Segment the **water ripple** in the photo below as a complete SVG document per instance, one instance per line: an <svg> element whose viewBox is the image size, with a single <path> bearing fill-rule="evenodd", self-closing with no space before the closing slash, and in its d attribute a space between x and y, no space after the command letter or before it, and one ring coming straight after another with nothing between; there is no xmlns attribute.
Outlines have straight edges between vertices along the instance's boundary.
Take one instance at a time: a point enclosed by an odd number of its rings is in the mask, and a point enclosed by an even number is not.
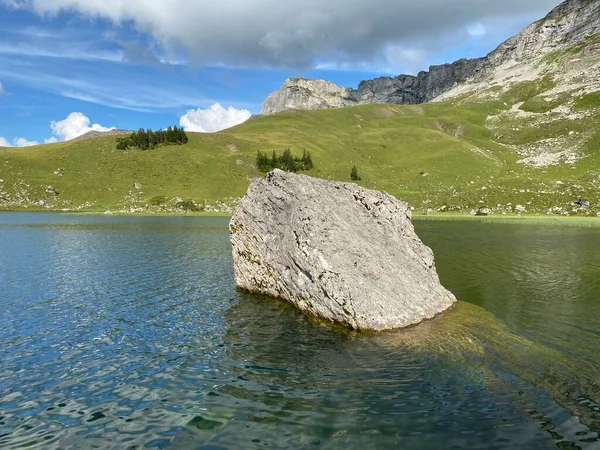
<svg viewBox="0 0 600 450"><path fill-rule="evenodd" d="M434 248L443 281L466 302L444 317L406 332L374 336L345 334L312 322L285 304L236 292L232 275L226 219L98 217L39 214L4 214L0 216L0 349L0 448L16 448L311 448L567 448L598 449L599 397L596 383L599 335L596 273L600 259L589 242L600 242L595 230L468 228L450 223L425 223L420 231Z"/></svg>

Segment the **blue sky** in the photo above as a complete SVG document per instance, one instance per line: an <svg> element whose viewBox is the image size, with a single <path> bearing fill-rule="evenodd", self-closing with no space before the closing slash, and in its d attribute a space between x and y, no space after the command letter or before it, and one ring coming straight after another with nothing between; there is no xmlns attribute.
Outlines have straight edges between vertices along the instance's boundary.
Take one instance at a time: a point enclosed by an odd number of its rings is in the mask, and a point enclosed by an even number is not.
<svg viewBox="0 0 600 450"><path fill-rule="evenodd" d="M422 0L418 3L401 0L374 0L360 2L353 0L224 0L219 2L199 0L0 0L0 145L25 145L30 143L70 139L92 128L155 129L181 123L192 131L214 131L243 120L250 114L258 113L263 99L291 76L324 78L345 86L356 87L361 80L427 69L429 65L484 55L505 39L548 12L560 2L553 0L506 0L502 3L480 0Z"/></svg>

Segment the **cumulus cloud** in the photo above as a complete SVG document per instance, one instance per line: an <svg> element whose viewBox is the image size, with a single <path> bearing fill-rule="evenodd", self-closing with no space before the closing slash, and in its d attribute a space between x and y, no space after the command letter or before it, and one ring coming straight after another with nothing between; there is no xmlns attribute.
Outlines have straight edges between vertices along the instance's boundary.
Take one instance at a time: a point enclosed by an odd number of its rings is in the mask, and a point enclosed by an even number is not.
<svg viewBox="0 0 600 450"><path fill-rule="evenodd" d="M251 66L284 66L309 67L320 61L346 62L353 61L359 64L383 57L389 45L407 46L412 42L436 39L454 34L474 24L485 24L488 19L503 18L525 14L541 16L562 0L505 0L501 1L447 0L369 0L230 0L223 2L204 0L118 0L95 1L83 0L0 0L9 7L29 9L43 15L52 15L64 12L80 14L89 18L103 18L119 26L133 24L137 31L151 37L165 52L185 50L188 55L203 63L218 63ZM124 49L140 61L153 56L136 53L132 48Z"/></svg>
<svg viewBox="0 0 600 450"><path fill-rule="evenodd" d="M37 145L39 145L39 142L35 141L30 141L22 137L14 138L11 144L6 138L2 137L0 137L0 147L27 147Z"/></svg>
<svg viewBox="0 0 600 450"><path fill-rule="evenodd" d="M39 145L39 142L35 141L30 141L24 138L20 137L13 140L14 146L19 147L27 147L37 145Z"/></svg>
<svg viewBox="0 0 600 450"><path fill-rule="evenodd" d="M109 128L96 124L90 125L91 121L87 116L80 112L72 112L66 119L59 121L52 121L50 125L53 134L57 137L62 140L68 141L84 134L90 131L109 131L115 128Z"/></svg>
<svg viewBox="0 0 600 450"><path fill-rule="evenodd" d="M188 110L187 113L180 118L180 124L186 131L197 132L216 132L242 123L251 117L250 111L243 109L237 109L232 107L224 108L218 103L212 105L209 109Z"/></svg>
<svg viewBox="0 0 600 450"><path fill-rule="evenodd" d="M82 113L78 112L72 112L66 119L59 121L52 121L49 126L55 136L45 139L44 144L58 143L62 140L67 141L82 135L90 131L109 131L114 129L114 127L109 128L96 124L90 125L90 119ZM0 147L27 147L41 144L37 141L31 140L21 137L14 138L11 143L5 137L0 137Z"/></svg>

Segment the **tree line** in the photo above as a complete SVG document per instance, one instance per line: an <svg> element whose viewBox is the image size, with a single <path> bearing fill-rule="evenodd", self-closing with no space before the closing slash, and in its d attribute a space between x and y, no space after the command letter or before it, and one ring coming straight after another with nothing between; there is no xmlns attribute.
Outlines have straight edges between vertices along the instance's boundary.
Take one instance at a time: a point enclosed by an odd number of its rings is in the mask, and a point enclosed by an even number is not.
<svg viewBox="0 0 600 450"><path fill-rule="evenodd" d="M116 149L125 150L129 148L137 148L143 150L153 149L161 145L182 145L188 143L188 137L183 128L175 126L173 127L169 126L166 130L162 130L154 131L150 129L145 130L141 128L136 132L134 132L127 136L117 138Z"/></svg>
<svg viewBox="0 0 600 450"><path fill-rule="evenodd" d="M301 158L294 157L291 153L290 149L287 147L279 157L275 151L273 151L271 157L259 150L256 159L256 166L261 172L265 173L277 168L283 170L290 172L304 171L311 170L314 166L310 153L309 151L304 150Z"/></svg>

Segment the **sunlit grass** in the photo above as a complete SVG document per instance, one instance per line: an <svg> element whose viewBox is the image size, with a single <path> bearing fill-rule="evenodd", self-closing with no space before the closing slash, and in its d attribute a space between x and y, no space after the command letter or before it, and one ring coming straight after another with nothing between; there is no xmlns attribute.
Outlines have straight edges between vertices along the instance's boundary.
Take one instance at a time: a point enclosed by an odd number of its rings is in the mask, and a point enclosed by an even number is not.
<svg viewBox="0 0 600 450"><path fill-rule="evenodd" d="M191 200L197 203L223 201L243 196L251 180L262 175L254 166L257 151L269 154L289 147L294 155L310 150L315 167L306 174L331 180L350 181L351 168L356 164L363 187L386 191L413 206L416 213L443 210L463 213L484 208L513 213L516 205L523 205L529 213L544 213L546 209L558 206L572 214L572 203L582 197L591 203L586 214L594 215L600 208L600 139L600 134L593 126L596 116L583 120L559 120L542 126L508 120L500 123L501 129L492 131L485 125L488 116L506 110L510 102L529 99L534 108L547 108L537 104L540 94L555 84L550 76L535 82L515 83L495 101L483 101L475 97L421 105L370 105L323 111L293 111L253 119L234 128L213 134L189 133L190 142L183 146L166 146L151 150L116 150L114 137L22 148L0 149L0 209L46 209L35 204L41 201L52 204L54 209L80 209L85 211L126 210L128 205L145 206L157 198ZM536 169L517 163L519 156L505 144L527 145L544 138L568 136L571 131L581 139L580 151L587 156L576 164ZM21 205L7 202L19 196L24 200ZM59 192L58 196L45 192L50 185ZM586 99L584 106L596 110L595 103Z"/></svg>

